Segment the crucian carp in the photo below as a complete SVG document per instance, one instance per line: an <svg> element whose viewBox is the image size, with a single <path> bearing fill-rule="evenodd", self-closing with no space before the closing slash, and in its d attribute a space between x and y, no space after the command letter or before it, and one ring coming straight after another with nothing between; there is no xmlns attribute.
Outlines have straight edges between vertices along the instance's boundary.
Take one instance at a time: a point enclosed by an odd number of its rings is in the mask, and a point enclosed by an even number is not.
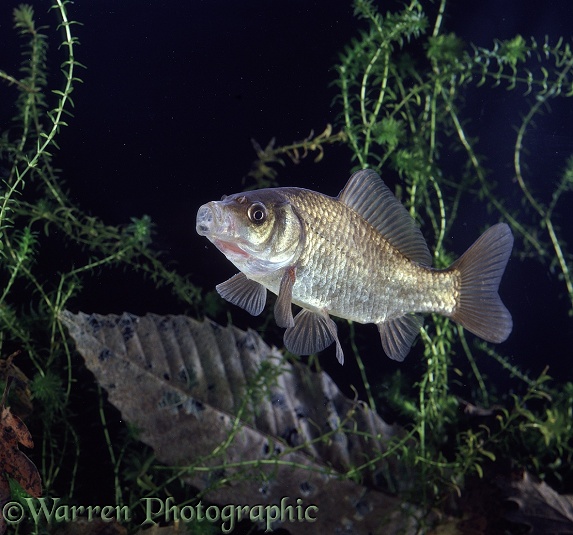
<svg viewBox="0 0 573 535"><path fill-rule="evenodd" d="M432 312L446 316L484 340L496 343L505 342L512 329L512 317L498 295L498 288L513 246L513 237L508 224L500 223L490 228L457 260L447 269L439 270L431 267L431 255L420 230L407 211L373 170L361 170L352 175L344 188L336 198L302 188L287 187L264 189L234 194L201 206L197 212L196 229L199 234L208 238L241 272L215 288L223 298L255 315L260 314L265 307L267 289L277 295L274 311L277 324L285 328L284 343L290 352L301 355L317 353L335 342L338 361L343 364L344 354L331 315L361 323L377 324L384 350L390 358L400 361L404 359L423 323L422 314ZM303 309L293 318L292 304Z"/></svg>

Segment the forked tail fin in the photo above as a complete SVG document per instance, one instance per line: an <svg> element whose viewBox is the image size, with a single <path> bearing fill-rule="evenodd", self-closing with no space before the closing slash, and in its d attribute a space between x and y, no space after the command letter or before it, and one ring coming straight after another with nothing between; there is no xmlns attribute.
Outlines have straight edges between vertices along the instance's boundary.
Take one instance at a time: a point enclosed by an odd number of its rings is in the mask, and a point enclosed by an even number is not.
<svg viewBox="0 0 573 535"><path fill-rule="evenodd" d="M513 237L509 226L503 222L493 226L483 233L473 245L457 260L450 266L449 271L458 271L460 278L460 294L458 302L450 317L454 321L481 338L489 342L498 343L505 341L512 330L512 319L509 312L502 302L498 294L498 288L513 246Z"/></svg>

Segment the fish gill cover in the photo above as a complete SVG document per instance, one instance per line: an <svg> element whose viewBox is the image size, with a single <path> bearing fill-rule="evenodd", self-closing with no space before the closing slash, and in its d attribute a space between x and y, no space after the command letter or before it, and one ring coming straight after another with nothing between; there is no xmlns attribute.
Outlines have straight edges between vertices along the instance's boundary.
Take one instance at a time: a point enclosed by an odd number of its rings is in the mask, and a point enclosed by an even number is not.
<svg viewBox="0 0 573 535"><path fill-rule="evenodd" d="M305 359L299 364L317 372L328 368L345 397L364 399L370 411L405 428L409 441L389 439L386 449L411 477L411 487L394 489L420 533L441 523L461 533L467 528L519 532L521 522L542 530L539 516L556 516L557 530L571 529L570 501L547 488L570 494L573 484L571 469L573 389L565 347L570 346L573 293L568 213L573 176L569 131L546 129L553 109L566 128L572 85L573 54L569 40L555 36L500 35L494 42L465 42L450 24L459 14L455 3L413 1L385 12L370 1L355 1L351 40L329 51L341 50L328 90L312 93L312 103L334 96L335 118L328 115L307 127L308 136L292 143L255 144L256 158L243 185L248 189L277 185L311 187L335 196L352 170L370 167L381 175L423 230L436 267L447 267L481 229L503 220L517 239L506 280L513 281L502 294L519 321L505 346L493 347L456 328L447 318L431 317L420 330L420 342L404 366L391 367L373 340L344 321L337 325L343 343L352 350L353 364L337 375L333 353ZM186 82L169 71L169 54L153 56L157 41L149 40L148 57L134 56L112 75L106 70L95 80L79 61L101 57L111 69L125 46L125 28L139 36L146 11L142 3L122 21L110 9L98 20L74 4L57 0L48 14L46 3L13 6L13 26L2 23L2 35L22 60L0 66L2 101L0 240L2 287L0 305L2 376L8 384L6 405L28 428L35 446L25 453L39 470L43 494L86 505L127 505L135 521L114 528L138 531L143 497L175 497L179 503L197 504L204 496L178 476L180 468L161 464L140 442L142 431L125 425L77 356L62 321L64 309L176 313L202 318L206 314L223 323L229 317L259 330L268 344L282 343L269 314L248 322L226 307L212 290L218 257L192 236L195 210L211 197L237 190L248 156L229 158L228 148L238 137L237 124L225 117L234 130L226 141L219 131L195 129L188 136L203 136L215 152L207 159L197 150L190 166L188 140L176 129L182 144L178 153L170 153L168 118L179 115L194 125L202 102L189 106ZM146 79L123 98L101 87L102 80L120 81L123 74L145 73L150 61L158 61L149 78L161 80L160 90L144 92ZM143 207L167 206L173 225L153 224L147 210L125 211L149 185L140 177L149 162L155 179ZM134 112L139 98L150 98L153 112L126 123L125 140L106 135L108 115ZM94 41L88 29L109 20L119 21L122 34L111 54L104 54L100 31ZM298 122L289 129L277 113L268 113L274 130L244 131L245 137L300 138ZM347 471L344 483L368 484L369 469L380 459L375 455ZM162 41L191 35L172 31L173 13L165 10L150 19L157 25L167 22ZM220 482L223 466L195 466L205 482ZM174 185L160 179L175 159L186 165ZM162 125L162 132L144 145L138 130L142 124ZM27 497L24 491L10 480L10 492L3 485L2 504ZM177 255L171 237L172 233L194 261L173 266ZM200 77L196 69L192 85L213 93L213 77ZM199 39L195 48L181 46L175 51L193 59L205 52ZM29 516L16 529L45 530ZM110 207L106 216L91 215L83 206ZM518 504L518 511L504 517L505 497ZM451 240L466 226L472 232L466 243ZM169 93L183 99L170 111L164 107ZM328 520L350 530L353 521L345 516ZM217 524L192 523L188 529L220 530ZM380 438L369 428L356 428L366 441ZM250 25L261 28L253 12L240 13ZM81 128L87 94L91 123ZM502 114L493 121L487 110L499 102ZM108 151L116 155L112 166L100 168ZM133 142L139 158L118 150ZM79 76L97 90L82 94ZM233 425L248 436L247 422L238 418ZM358 501L354 513L364 516L369 506ZM275 438L287 454L297 447ZM2 22L9 19L11 7L2 5ZM233 174L232 182L217 183L218 176ZM14 473L14 466L1 466L2 475ZM112 350L100 354L103 363L111 360ZM539 158L547 144L553 157ZM114 189L101 186L108 174ZM148 41L133 39L139 51ZM175 398L164 399L167 414ZM552 369L567 371L551 380ZM235 531L254 529L248 522ZM294 533L297 524L282 526Z"/></svg>

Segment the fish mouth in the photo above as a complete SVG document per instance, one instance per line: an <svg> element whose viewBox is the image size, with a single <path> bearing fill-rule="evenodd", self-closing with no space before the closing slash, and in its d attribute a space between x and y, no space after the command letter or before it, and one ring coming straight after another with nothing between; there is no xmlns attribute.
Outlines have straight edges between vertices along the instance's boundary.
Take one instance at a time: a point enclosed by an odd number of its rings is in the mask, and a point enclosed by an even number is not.
<svg viewBox="0 0 573 535"><path fill-rule="evenodd" d="M221 207L219 202L213 201L200 207L197 213L196 222L196 230L199 235L204 236L210 239L218 238L222 236L231 237L234 235L234 227L233 220L229 213Z"/></svg>
<svg viewBox="0 0 573 535"><path fill-rule="evenodd" d="M241 246L238 238L233 238L232 227L232 220L221 208L216 201L212 201L200 207L197 214L196 225L196 230L199 235L207 237L215 246L229 258L240 259L248 258L250 255ZM224 237L228 239L221 239Z"/></svg>
<svg viewBox="0 0 573 535"><path fill-rule="evenodd" d="M199 235L204 236L209 236L213 234L220 225L221 215L221 211L214 203L210 202L200 207L197 214L196 223L196 230Z"/></svg>

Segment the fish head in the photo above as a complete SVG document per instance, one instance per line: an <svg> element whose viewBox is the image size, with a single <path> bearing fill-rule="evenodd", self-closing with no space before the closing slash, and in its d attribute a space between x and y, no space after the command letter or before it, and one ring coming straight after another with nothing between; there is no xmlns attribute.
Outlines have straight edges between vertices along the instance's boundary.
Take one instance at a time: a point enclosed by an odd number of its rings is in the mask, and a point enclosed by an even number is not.
<svg viewBox="0 0 573 535"><path fill-rule="evenodd" d="M248 276L254 276L278 270L294 263L300 254L304 239L303 226L294 208L285 196L281 195L279 188L250 191L223 197L221 201L212 201L200 207L197 214L196 227L198 234L206 237L237 267Z"/></svg>

